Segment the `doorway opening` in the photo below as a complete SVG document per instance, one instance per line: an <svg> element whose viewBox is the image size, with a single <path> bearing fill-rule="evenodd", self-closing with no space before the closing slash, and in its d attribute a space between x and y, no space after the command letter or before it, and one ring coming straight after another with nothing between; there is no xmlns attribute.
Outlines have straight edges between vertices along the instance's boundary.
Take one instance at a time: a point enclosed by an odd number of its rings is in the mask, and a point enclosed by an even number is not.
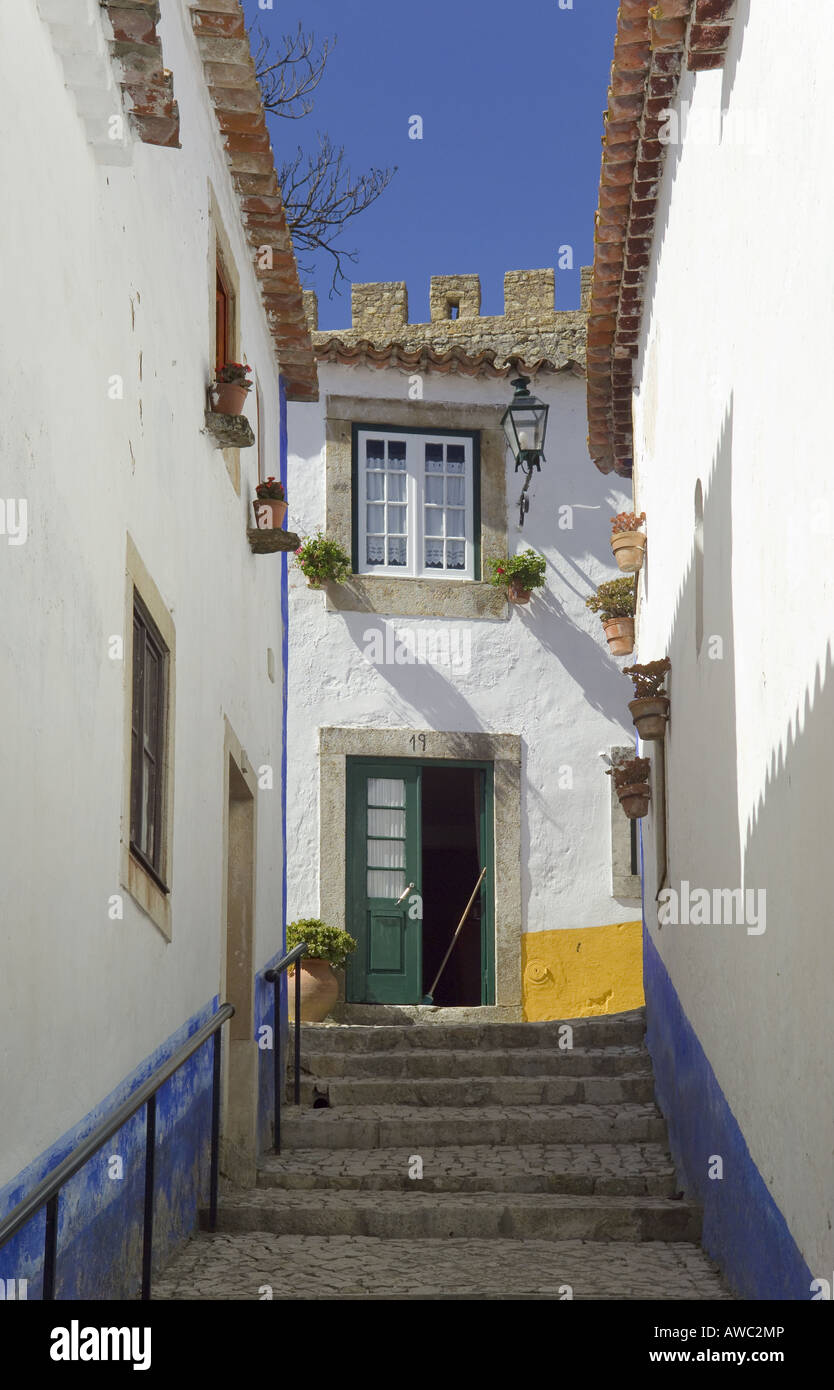
<svg viewBox="0 0 834 1390"><path fill-rule="evenodd" d="M493 766L488 762L347 757L346 926L358 943L346 962L346 998L349 1003L419 1004L429 993L439 1007L491 1005L494 997ZM435 979L471 898L472 903L436 987Z"/></svg>
<svg viewBox="0 0 834 1390"><path fill-rule="evenodd" d="M422 772L421 824L422 834L423 934L423 990L428 993L476 884L483 863L481 841L481 773L479 769L427 767ZM481 894L477 895L433 995L436 1006L480 1005L482 998Z"/></svg>
<svg viewBox="0 0 834 1390"><path fill-rule="evenodd" d="M234 1004L235 1013L229 1023L228 1044L223 1050L223 1116L221 1130L221 1172L238 1184L254 1183L256 1172L258 1099L258 1045L254 1035L254 915L256 812L254 777L242 750L227 721L224 751L224 822L223 949L220 997Z"/></svg>

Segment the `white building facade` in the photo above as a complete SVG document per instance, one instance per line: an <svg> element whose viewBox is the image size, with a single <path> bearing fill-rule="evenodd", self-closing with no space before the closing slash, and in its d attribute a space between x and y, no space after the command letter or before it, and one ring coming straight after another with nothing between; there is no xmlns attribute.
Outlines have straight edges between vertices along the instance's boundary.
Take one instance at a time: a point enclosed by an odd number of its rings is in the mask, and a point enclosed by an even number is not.
<svg viewBox="0 0 834 1390"><path fill-rule="evenodd" d="M223 3L114 6L26 0L4 13L0 59L4 108L37 111L3 148L9 208L3 235L5 294L3 453L0 553L4 599L0 693L7 739L0 807L3 853L1 1219L78 1143L229 999L237 1011L224 1036L221 1170L251 1181L258 1147L268 1142L271 1053L258 1045L274 1022L262 970L281 954L283 938L286 555L252 553L254 484L286 468L286 400L315 397L315 367L241 8ZM138 1288L145 1121L141 1112L75 1178L61 1197L57 1297L128 1297ZM193 1226L207 1192L211 1043L159 1094L155 1252L158 1263ZM218 365L230 360L250 364L254 383L241 418L210 413L208 389ZM0 1251L3 1277L26 1280L37 1297L43 1246L42 1214Z"/></svg>
<svg viewBox="0 0 834 1390"><path fill-rule="evenodd" d="M636 653L641 664L669 656L671 712L665 741L644 747L653 764L651 808L642 825L648 1038L678 1169L704 1208L704 1244L745 1298L830 1298L834 1250L834 1036L829 996L834 956L827 866L834 802L831 777L834 493L829 459L827 323L834 298L834 274L825 252L832 203L821 100L834 53L834 15L824 2L804 7L801 27L788 6L713 6L711 30L694 12L658 27L646 7L644 65L621 58L642 37L631 7L623 5L612 77L589 335L590 449L601 469L627 476L633 459L634 508L647 514L647 559L640 579ZM636 71L645 83L634 103Z"/></svg>
<svg viewBox="0 0 834 1390"><path fill-rule="evenodd" d="M477 276L435 277L431 282L431 323L409 325L405 284L354 285L352 328L314 335L321 387L320 403L289 408L289 526L304 537L320 532L340 542L352 559L348 581L312 590L295 566L290 575L288 910L290 919L313 916L349 930L360 944L347 965L344 992L347 1004L416 1006L431 992L436 1007L491 1010L494 1018L539 1019L612 1012L642 1003L638 881L630 860L629 826L612 797L601 754L630 741L617 699L622 679L584 598L615 571L607 544L598 544L600 522L622 507L626 493L588 472L584 441L584 312L554 310L554 271L508 272L504 316L482 317ZM544 461L529 490L530 508L520 526L521 472L516 473L500 426L519 363L550 412ZM546 585L517 606L489 582L489 562L530 547L546 559ZM472 912L436 990L431 984L482 868L487 870Z"/></svg>

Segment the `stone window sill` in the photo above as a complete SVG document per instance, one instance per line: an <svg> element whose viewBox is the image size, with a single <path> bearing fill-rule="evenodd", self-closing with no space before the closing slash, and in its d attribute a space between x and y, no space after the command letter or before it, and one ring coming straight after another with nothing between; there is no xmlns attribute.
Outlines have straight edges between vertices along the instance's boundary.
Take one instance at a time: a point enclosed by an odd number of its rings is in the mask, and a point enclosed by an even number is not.
<svg viewBox="0 0 834 1390"><path fill-rule="evenodd" d="M127 846L122 844L121 884L140 908L154 923L168 942L172 939L170 893L166 895L138 859L132 854Z"/></svg>
<svg viewBox="0 0 834 1390"><path fill-rule="evenodd" d="M393 578L378 576L353 575L342 584L328 584L326 591L326 607L329 612L354 611L404 617L508 620L509 605L504 591L488 583L476 581L448 581L419 578Z"/></svg>

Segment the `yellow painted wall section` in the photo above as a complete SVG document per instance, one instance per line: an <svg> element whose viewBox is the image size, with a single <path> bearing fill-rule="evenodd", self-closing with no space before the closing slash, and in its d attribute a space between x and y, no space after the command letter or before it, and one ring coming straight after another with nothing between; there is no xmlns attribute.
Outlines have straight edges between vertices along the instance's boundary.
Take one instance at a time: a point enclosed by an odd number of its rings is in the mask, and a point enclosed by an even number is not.
<svg viewBox="0 0 834 1390"><path fill-rule="evenodd" d="M540 1021L610 1014L639 1007L644 1004L642 965L642 923L638 921L585 928L543 931L523 934L522 941L523 1015L526 1021Z"/></svg>

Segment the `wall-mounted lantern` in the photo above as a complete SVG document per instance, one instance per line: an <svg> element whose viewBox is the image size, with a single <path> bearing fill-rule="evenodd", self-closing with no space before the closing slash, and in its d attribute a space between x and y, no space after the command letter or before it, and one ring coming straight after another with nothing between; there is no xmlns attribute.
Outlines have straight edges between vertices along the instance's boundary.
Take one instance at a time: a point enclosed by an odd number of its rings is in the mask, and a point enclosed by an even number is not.
<svg viewBox="0 0 834 1390"><path fill-rule="evenodd" d="M519 374L511 383L514 388L514 395L502 418L502 424L507 442L515 460L515 471L522 470L526 476L519 503L520 511L520 525L523 525L525 513L529 510L529 499L526 495L534 470L540 470L547 424L549 407L528 391L529 377Z"/></svg>

